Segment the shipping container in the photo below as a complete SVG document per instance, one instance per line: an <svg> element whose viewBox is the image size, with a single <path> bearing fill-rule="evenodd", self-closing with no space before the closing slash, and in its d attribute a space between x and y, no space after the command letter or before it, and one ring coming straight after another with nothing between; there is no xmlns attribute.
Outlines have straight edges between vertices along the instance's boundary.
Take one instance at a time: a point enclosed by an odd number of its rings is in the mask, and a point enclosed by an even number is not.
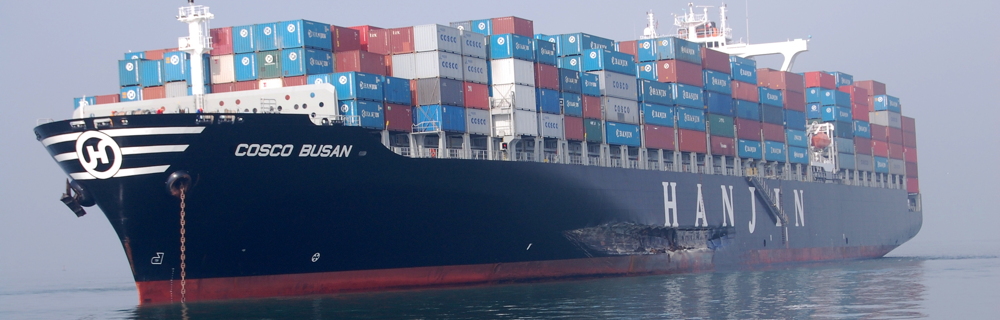
<svg viewBox="0 0 1000 320"><path fill-rule="evenodd" d="M708 113L730 116L735 116L734 107L734 101L730 95L716 92L706 91L705 94L705 102Z"/></svg>
<svg viewBox="0 0 1000 320"><path fill-rule="evenodd" d="M431 132L435 131L458 132L465 132L467 120L465 114L466 109L461 107L448 105L427 105L414 107L413 113L414 119L414 132Z"/></svg>
<svg viewBox="0 0 1000 320"><path fill-rule="evenodd" d="M785 109L798 111L805 112L806 110L805 94L801 92L783 91L783 103Z"/></svg>
<svg viewBox="0 0 1000 320"><path fill-rule="evenodd" d="M757 84L762 87L789 92L804 93L805 91L805 84L804 77L800 74L789 72L763 68L761 69L757 69L757 75L758 79Z"/></svg>
<svg viewBox="0 0 1000 320"><path fill-rule="evenodd" d="M902 128L901 115L895 112L889 111L875 111L870 113L869 117L870 119L870 123L888 127L897 128Z"/></svg>
<svg viewBox="0 0 1000 320"><path fill-rule="evenodd" d="M231 83L236 81L234 65L234 55L230 54L231 55L211 56L209 60L210 83L215 84Z"/></svg>
<svg viewBox="0 0 1000 320"><path fill-rule="evenodd" d="M916 142L916 133L912 132L908 132L902 131L902 144L906 147L914 148L917 147Z"/></svg>
<svg viewBox="0 0 1000 320"><path fill-rule="evenodd" d="M875 140L871 140L872 151L872 155L879 157L889 158L889 145L887 142Z"/></svg>
<svg viewBox="0 0 1000 320"><path fill-rule="evenodd" d="M120 102L120 94L111 94L107 95L99 95L94 98L96 104L105 104L116 103ZM214 90L211 92L215 92Z"/></svg>
<svg viewBox="0 0 1000 320"><path fill-rule="evenodd" d="M723 73L727 75L731 73L731 68L728 54L705 47L701 47L702 67L707 70L711 70Z"/></svg>
<svg viewBox="0 0 1000 320"><path fill-rule="evenodd" d="M917 154L917 148L911 147L905 147L904 145L904 160L910 162L916 162L918 161ZM97 101L100 103L100 100Z"/></svg>
<svg viewBox="0 0 1000 320"><path fill-rule="evenodd" d="M831 72L826 72L834 77L834 82L836 87L845 86L849 86L853 85L853 76L842 72L835 71Z"/></svg>
<svg viewBox="0 0 1000 320"><path fill-rule="evenodd" d="M281 49L281 44L277 36L277 27L278 23L262 23L254 25L254 31L255 49L258 51L271 51Z"/></svg>
<svg viewBox="0 0 1000 320"><path fill-rule="evenodd" d="M730 83L729 74L717 71L709 70L703 70L703 86L706 91L721 93L731 95L732 91Z"/></svg>
<svg viewBox="0 0 1000 320"><path fill-rule="evenodd" d="M786 129L781 125L766 123L761 123L761 135L765 141L785 142Z"/></svg>
<svg viewBox="0 0 1000 320"><path fill-rule="evenodd" d="M258 80L258 83L259 89L264 89L279 88L283 87L283 85L282 78L273 78L269 79L264 79Z"/></svg>
<svg viewBox="0 0 1000 320"><path fill-rule="evenodd" d="M124 54L124 59L127 60L144 60L145 58L145 52L131 52L131 51Z"/></svg>
<svg viewBox="0 0 1000 320"><path fill-rule="evenodd" d="M260 79L280 78L282 74L281 62L282 58L279 50L274 50L272 51L268 51L256 52L257 77Z"/></svg>
<svg viewBox="0 0 1000 320"><path fill-rule="evenodd" d="M94 96L86 97L87 96L79 98L74 98L74 102L73 103L74 109L81 107L85 107L98 104L97 103L96 99Z"/></svg>
<svg viewBox="0 0 1000 320"><path fill-rule="evenodd" d="M625 123L638 124L640 111L637 102L633 100L629 100L606 96L601 98L602 108L604 111L605 120Z"/></svg>
<svg viewBox="0 0 1000 320"><path fill-rule="evenodd" d="M734 121L736 128L736 137L740 139L761 141L762 137L762 123L758 121L739 118L736 118Z"/></svg>
<svg viewBox="0 0 1000 320"><path fill-rule="evenodd" d="M873 156L869 155L861 154L855 154L855 170L871 172L874 171L875 166Z"/></svg>
<svg viewBox="0 0 1000 320"><path fill-rule="evenodd" d="M540 88L536 88L536 95L535 93L537 110L535 111L553 114L561 114L560 99L560 93L556 90Z"/></svg>
<svg viewBox="0 0 1000 320"><path fill-rule="evenodd" d="M461 55L438 51L432 51L430 52L419 52L414 54L415 67L417 79L422 79L439 77L463 81L464 75L462 64L463 60ZM397 62L393 59L393 68Z"/></svg>
<svg viewBox="0 0 1000 320"><path fill-rule="evenodd" d="M848 120L846 121L837 121L833 123L835 127L835 136L841 138L845 138L852 139L854 138L853 125L853 121Z"/></svg>
<svg viewBox="0 0 1000 320"><path fill-rule="evenodd" d="M918 167L917 163L908 161L906 161L905 164L906 177L909 178L918 178Z"/></svg>
<svg viewBox="0 0 1000 320"><path fill-rule="evenodd" d="M141 72L140 73L141 65L143 60L129 59L124 60L120 60L118 65L119 73L119 87L131 86L140 84Z"/></svg>
<svg viewBox="0 0 1000 320"><path fill-rule="evenodd" d="M565 92L580 94L582 93L581 78L580 72L573 70L561 68L557 68L558 72L559 80L559 90Z"/></svg>
<svg viewBox="0 0 1000 320"><path fill-rule="evenodd" d="M793 146L798 147L807 148L809 145L806 132L800 130L786 129L785 134L786 138L785 141L789 146Z"/></svg>
<svg viewBox="0 0 1000 320"><path fill-rule="evenodd" d="M730 56L730 62L732 78L733 80L755 85L757 84L756 61L752 59L735 56ZM753 89L756 95L756 88Z"/></svg>
<svg viewBox="0 0 1000 320"><path fill-rule="evenodd" d="M872 140L868 138L860 137L857 136L854 138L855 154L859 154L872 155Z"/></svg>
<svg viewBox="0 0 1000 320"><path fill-rule="evenodd" d="M534 37L536 39L548 41L554 43L557 57L563 56L560 51L562 35L535 34Z"/></svg>
<svg viewBox="0 0 1000 320"><path fill-rule="evenodd" d="M554 67L558 65L558 57L555 50L555 44L551 42L544 40L536 39L532 39L533 48L536 62L542 64L549 65Z"/></svg>
<svg viewBox="0 0 1000 320"><path fill-rule="evenodd" d="M885 84L877 81L871 80L866 80L862 81L855 81L854 86L866 89L869 96L886 95L886 88Z"/></svg>
<svg viewBox="0 0 1000 320"><path fill-rule="evenodd" d="M709 137L710 147L710 154L717 155L735 157L737 149L736 142L735 138L716 136L713 135Z"/></svg>
<svg viewBox="0 0 1000 320"><path fill-rule="evenodd" d="M836 137L834 141L837 147L837 151L841 153L846 153L855 154L855 145L853 139L848 139Z"/></svg>
<svg viewBox="0 0 1000 320"><path fill-rule="evenodd" d="M413 128L412 127L413 120L412 113L412 107L408 105L387 103L385 105L385 126L387 130L399 132L411 132Z"/></svg>
<svg viewBox="0 0 1000 320"><path fill-rule="evenodd" d="M649 124L645 124L643 127L643 132L642 136L644 144L643 145L647 148L667 150L675 150L675 132L674 128Z"/></svg>
<svg viewBox="0 0 1000 320"><path fill-rule="evenodd" d="M613 40L584 33L577 33L573 34L564 34L560 36L559 56L582 55L587 50L593 49L608 50L615 50L615 43Z"/></svg>
<svg viewBox="0 0 1000 320"><path fill-rule="evenodd" d="M656 75L658 81L663 82L680 83L700 87L704 85L703 74L701 65L679 60L661 60L656 62L657 68Z"/></svg>
<svg viewBox="0 0 1000 320"><path fill-rule="evenodd" d="M479 20L471 20L472 32L479 33L485 35L493 35L492 26L492 19L483 19Z"/></svg>
<svg viewBox="0 0 1000 320"><path fill-rule="evenodd" d="M380 75L355 72L345 72L310 76L308 82L313 84L320 83L329 83L335 86L338 100L347 100L356 99L372 101L383 101L385 96L383 89L384 77ZM441 104L439 103L426 103L429 104Z"/></svg>
<svg viewBox="0 0 1000 320"><path fill-rule="evenodd" d="M588 142L593 142L602 143L604 140L604 136L603 121L595 119L584 119L583 122L584 122L585 140Z"/></svg>
<svg viewBox="0 0 1000 320"><path fill-rule="evenodd" d="M142 100L148 100L161 99L166 98L166 94L164 86L157 86L155 87L146 87L142 88ZM186 85L185 88L186 90Z"/></svg>
<svg viewBox="0 0 1000 320"><path fill-rule="evenodd" d="M806 72L804 75L806 88L812 88L837 89L836 80L833 75L820 71L813 71L811 72Z"/></svg>
<svg viewBox="0 0 1000 320"><path fill-rule="evenodd" d="M892 159L905 160L905 154L902 145L889 142L888 145L888 158Z"/></svg>
<svg viewBox="0 0 1000 320"><path fill-rule="evenodd" d="M529 61L534 61L534 54L532 38L514 34L498 34L491 36L490 48L490 59L503 59L512 58Z"/></svg>
<svg viewBox="0 0 1000 320"><path fill-rule="evenodd" d="M842 153L838 153L837 158L837 164L840 169L847 169L852 170L856 169L856 160L854 154Z"/></svg>
<svg viewBox="0 0 1000 320"><path fill-rule="evenodd" d="M919 193L919 183L917 178L908 179L910 178L906 179L906 181L907 193Z"/></svg>
<svg viewBox="0 0 1000 320"><path fill-rule="evenodd" d="M245 91L258 90L259 88L259 82L256 80L253 80L249 81L241 81L235 82L233 87L233 91Z"/></svg>
<svg viewBox="0 0 1000 320"><path fill-rule="evenodd" d="M785 122L785 127L789 129L800 130L806 130L807 126L807 120L804 112L797 111L793 110L788 110L784 110Z"/></svg>
<svg viewBox="0 0 1000 320"><path fill-rule="evenodd" d="M461 31L456 28L442 25L432 24L411 27L414 52L441 51L453 53L461 55L463 45ZM395 37L392 41L395 43Z"/></svg>
<svg viewBox="0 0 1000 320"><path fill-rule="evenodd" d="M807 119L822 119L823 109L822 105L817 102L815 103L811 103L807 104L807 112L806 110Z"/></svg>
<svg viewBox="0 0 1000 320"><path fill-rule="evenodd" d="M705 103L703 97L703 90L699 87L676 83L672 83L670 84L673 103L679 106L684 106L693 108L704 109L705 107Z"/></svg>
<svg viewBox="0 0 1000 320"><path fill-rule="evenodd" d="M633 57L633 62L638 62L638 45L637 40L632 40L628 41L621 41L616 44L616 51L628 54Z"/></svg>
<svg viewBox="0 0 1000 320"><path fill-rule="evenodd" d="M531 86L508 84L503 84L501 85L495 84L491 86L491 96L494 100L498 100L501 105L507 105L512 104L514 109L534 111L537 112L535 92L535 88Z"/></svg>
<svg viewBox="0 0 1000 320"><path fill-rule="evenodd" d="M363 49L370 52L385 55L389 55L393 54L392 41L392 29L373 29L368 31L367 43L363 45ZM412 33L412 28L409 28L410 32ZM402 46L402 43L398 44ZM400 50L404 50L401 47ZM412 42L406 44L411 44Z"/></svg>
<svg viewBox="0 0 1000 320"><path fill-rule="evenodd" d="M540 113L539 118L540 136L546 138L564 139L564 135L565 131L564 128L563 115L559 114ZM489 111L484 111L488 117Z"/></svg>
<svg viewBox="0 0 1000 320"><path fill-rule="evenodd" d="M854 120L854 133L856 137L871 138L870 125L868 122L864 121Z"/></svg>
<svg viewBox="0 0 1000 320"><path fill-rule="evenodd" d="M769 141L764 141L764 160L768 161L787 162L787 153L786 146L783 142Z"/></svg>
<svg viewBox="0 0 1000 320"><path fill-rule="evenodd" d="M237 54L242 53L252 53L258 50L254 36L254 25L246 25L244 26L236 26L232 27L232 36L233 52Z"/></svg>
<svg viewBox="0 0 1000 320"><path fill-rule="evenodd" d="M858 121L862 121L869 122L869 115L870 109L867 104L867 102L863 103L858 103L854 102L856 103L852 103L851 111L852 119Z"/></svg>
<svg viewBox="0 0 1000 320"><path fill-rule="evenodd" d="M899 175L905 175L906 171L905 162L900 159L893 159L889 158L889 173Z"/></svg>
<svg viewBox="0 0 1000 320"><path fill-rule="evenodd" d="M338 103L340 107L340 113L346 117L345 126L359 126L372 129L384 129L385 123L383 105L381 102L358 100L339 100Z"/></svg>
<svg viewBox="0 0 1000 320"><path fill-rule="evenodd" d="M534 63L534 76L535 78L534 82L536 87L546 89L559 90L559 72L557 67L539 63Z"/></svg>
<svg viewBox="0 0 1000 320"><path fill-rule="evenodd" d="M353 50L351 51L341 51L334 54L335 62L334 64L336 72L361 72L374 74L385 75L387 70L385 56L380 54L359 50Z"/></svg>
<svg viewBox="0 0 1000 320"><path fill-rule="evenodd" d="M505 136L509 135L520 136L538 136L538 113L534 111L520 110L513 110L512 118L506 117L494 118L494 136Z"/></svg>
<svg viewBox="0 0 1000 320"><path fill-rule="evenodd" d="M583 72L582 61L582 56L578 55L572 56L564 56L559 58L558 68L574 70L579 72Z"/></svg>
<svg viewBox="0 0 1000 320"><path fill-rule="evenodd" d="M895 97L887 95L880 95L871 97L870 105L874 111L888 111L896 113L901 113L901 105L899 99Z"/></svg>
<svg viewBox="0 0 1000 320"><path fill-rule="evenodd" d="M473 57L463 57L463 76L465 81L481 84L489 84L489 79L488 64L487 60Z"/></svg>
<svg viewBox="0 0 1000 320"><path fill-rule="evenodd" d="M359 30L332 25L330 26L331 38L331 43L332 51L335 53L350 51L362 50L361 43L361 35Z"/></svg>
<svg viewBox="0 0 1000 320"><path fill-rule="evenodd" d="M484 84L469 82L464 82L464 97L465 108L484 109L488 110L490 107L490 102L489 98L490 90L488 85Z"/></svg>
<svg viewBox="0 0 1000 320"><path fill-rule="evenodd" d="M820 92L820 98L818 102L825 106L834 106L850 108L851 106L851 101L850 94L838 90L822 89L818 92ZM813 91L810 89L810 93ZM810 102L816 102L815 100Z"/></svg>
<svg viewBox="0 0 1000 320"><path fill-rule="evenodd" d="M160 86L164 83L163 66L163 60L140 60L139 65L139 84L144 87L156 86Z"/></svg>
<svg viewBox="0 0 1000 320"><path fill-rule="evenodd" d="M323 50L328 52L333 50L330 29L328 24L305 20L293 20L278 23L277 28L277 40L281 45L282 49L300 48L302 47Z"/></svg>
<svg viewBox="0 0 1000 320"><path fill-rule="evenodd" d="M214 28L209 31L211 39L212 50L210 51L210 55L216 56L221 55L229 55L234 53L233 48L233 41L232 32L233 27L225 27L223 28Z"/></svg>
<svg viewBox="0 0 1000 320"><path fill-rule="evenodd" d="M417 79L415 54L401 54L397 55L384 56L392 62L387 66L391 71L391 75L397 77L405 79Z"/></svg>
<svg viewBox="0 0 1000 320"><path fill-rule="evenodd" d="M464 106L464 91L463 82L458 80L443 78L430 78L428 79L422 79L412 80L415 82L416 90L411 90L415 92L417 104L421 106L434 105ZM535 99L532 94L532 100ZM532 105L535 102L531 101Z"/></svg>
<svg viewBox="0 0 1000 320"><path fill-rule="evenodd" d="M163 98L168 98L181 97L188 96L189 87L190 88L186 82L171 82L166 84L162 87L164 92ZM144 91L144 96L148 95Z"/></svg>
<svg viewBox="0 0 1000 320"><path fill-rule="evenodd" d="M763 158L763 148L762 143L758 140L754 140L738 139L737 144L737 154L740 158L749 159L758 159L758 160Z"/></svg>
<svg viewBox="0 0 1000 320"><path fill-rule="evenodd" d="M779 107L783 107L783 101L782 92L778 90L763 87L759 87L759 101L764 105L774 106Z"/></svg>
<svg viewBox="0 0 1000 320"><path fill-rule="evenodd" d="M807 148L801 147L787 146L788 153L788 162L795 164L809 164L809 158Z"/></svg>
<svg viewBox="0 0 1000 320"><path fill-rule="evenodd" d="M784 116L785 110L780 107L773 106L767 105L761 105L761 118L762 122L771 124L780 125L778 126L784 125Z"/></svg>
<svg viewBox="0 0 1000 320"><path fill-rule="evenodd" d="M563 113L568 116L583 117L583 112L582 97L580 94L568 92L560 92L563 109Z"/></svg>
<svg viewBox="0 0 1000 320"><path fill-rule="evenodd" d="M869 96L867 89L855 86L847 85L838 87L839 92L840 91L846 92L850 95L852 103L863 103L867 104Z"/></svg>
<svg viewBox="0 0 1000 320"><path fill-rule="evenodd" d="M599 95L625 99L634 101L637 100L637 91L636 87L637 83L634 75L629 75L606 71L594 71L588 73L597 75L598 79L597 84L600 90ZM584 94L587 94L591 84L581 73L581 76L584 80Z"/></svg>
<svg viewBox="0 0 1000 320"><path fill-rule="evenodd" d="M144 54L147 60L162 60L163 58L163 54L174 51L179 51L178 48L166 48L168 49L147 50Z"/></svg>
<svg viewBox="0 0 1000 320"><path fill-rule="evenodd" d="M508 33L515 34L527 37L534 37L533 21L512 16L506 17L492 18L492 34L503 34Z"/></svg>
<svg viewBox="0 0 1000 320"><path fill-rule="evenodd" d="M471 134L490 135L491 133L491 129L490 125L491 119L490 113L488 110L465 108L466 120L466 132Z"/></svg>
<svg viewBox="0 0 1000 320"><path fill-rule="evenodd" d="M888 158L877 155L873 157L875 168L874 172L879 173L889 173L889 160Z"/></svg>
<svg viewBox="0 0 1000 320"><path fill-rule="evenodd" d="M821 108L821 119L826 122L831 122L838 121L849 122L853 121L850 113L850 109L848 108L826 105Z"/></svg>
<svg viewBox="0 0 1000 320"><path fill-rule="evenodd" d="M636 66L629 55L624 53L600 49L589 49L584 51L583 58L583 71L605 71L614 72L635 77ZM698 73L699 79L696 85L701 85L700 76L700 72Z"/></svg>
<svg viewBox="0 0 1000 320"><path fill-rule="evenodd" d="M756 103L759 103L759 91L757 86L753 84L745 82L739 81L731 81L732 91L732 95L734 99L744 100Z"/></svg>
<svg viewBox="0 0 1000 320"><path fill-rule="evenodd" d="M581 93L584 95L594 96L598 96L602 95L602 80L599 74L589 73L580 73L581 85Z"/></svg>
<svg viewBox="0 0 1000 320"><path fill-rule="evenodd" d="M573 141L584 141L584 135L583 118L574 116L567 115L564 117L565 139Z"/></svg>
<svg viewBox="0 0 1000 320"><path fill-rule="evenodd" d="M487 42L488 40L486 36L480 33L472 32L463 32L461 35L462 55L464 56L484 59L488 58L487 51Z"/></svg>
<svg viewBox="0 0 1000 320"><path fill-rule="evenodd" d="M733 102L735 114L739 118L753 120L759 123L761 120L761 105L755 102L735 99L734 98Z"/></svg>
<svg viewBox="0 0 1000 320"><path fill-rule="evenodd" d="M677 128L678 137L677 143L678 147L678 151L686 152L707 153L708 139L707 135L704 131L700 131L681 129Z"/></svg>
<svg viewBox="0 0 1000 320"><path fill-rule="evenodd" d="M677 121L677 128L682 129L699 131L703 132L706 130L704 110L691 108L677 107L675 110Z"/></svg>
<svg viewBox="0 0 1000 320"><path fill-rule="evenodd" d="M711 114L707 114L707 122L708 130L711 136L715 136L733 138L735 137L735 126L734 117Z"/></svg>
<svg viewBox="0 0 1000 320"><path fill-rule="evenodd" d="M648 80L637 80L638 90L638 101L662 105L673 105L674 103L671 91L672 89L670 84L666 83Z"/></svg>
<svg viewBox="0 0 1000 320"><path fill-rule="evenodd" d="M911 117L901 116L901 128L903 132L915 133L915 119Z"/></svg>
<svg viewBox="0 0 1000 320"><path fill-rule="evenodd" d="M135 101L139 101L143 100L142 93L142 88L139 86L127 86L121 87L120 96L120 101L123 102Z"/></svg>
<svg viewBox="0 0 1000 320"><path fill-rule="evenodd" d="M330 73L334 71L333 66L334 62L332 53L328 51L317 50L311 49L297 48L295 49L288 49L282 50L282 60L281 65L283 77L292 77L296 76L317 74Z"/></svg>
<svg viewBox="0 0 1000 320"><path fill-rule="evenodd" d="M190 56L187 52L175 51L173 52L164 53L163 64L163 72L164 82L186 81L190 83L191 79L190 70L191 72ZM204 69L203 79L209 82L211 75L211 69ZM202 58L202 65L203 67L210 64L209 56L205 54Z"/></svg>
<svg viewBox="0 0 1000 320"><path fill-rule="evenodd" d="M521 85L534 86L534 63L524 60L509 58L504 59L495 59L489 61L490 71L490 83L493 85L500 85L517 84Z"/></svg>
<svg viewBox="0 0 1000 320"><path fill-rule="evenodd" d="M659 126L672 127L674 126L675 116L675 107L649 103L642 103L640 106L642 110L642 123L651 124Z"/></svg>
<svg viewBox="0 0 1000 320"><path fill-rule="evenodd" d="M601 102L601 97L597 96L593 96L583 95L582 97L583 117L590 119L602 119L603 113Z"/></svg>
<svg viewBox="0 0 1000 320"><path fill-rule="evenodd" d="M409 79L393 77L383 77L384 81L383 86L384 99L387 104L397 104L410 105L412 102L412 93Z"/></svg>
<svg viewBox="0 0 1000 320"><path fill-rule="evenodd" d="M657 62L642 62L636 64L637 70L637 78L642 79L654 81L658 81L657 72Z"/></svg>
<svg viewBox="0 0 1000 320"><path fill-rule="evenodd" d="M697 43L674 37L664 37L655 39L644 39L638 41L639 60L643 62L674 59L681 60L699 65L699 67L702 63L701 50L701 45Z"/></svg>

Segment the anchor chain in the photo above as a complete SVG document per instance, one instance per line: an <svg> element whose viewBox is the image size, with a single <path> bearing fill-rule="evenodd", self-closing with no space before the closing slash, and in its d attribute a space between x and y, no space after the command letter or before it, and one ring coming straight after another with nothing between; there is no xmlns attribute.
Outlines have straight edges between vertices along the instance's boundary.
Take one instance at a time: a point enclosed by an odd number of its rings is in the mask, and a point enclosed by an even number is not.
<svg viewBox="0 0 1000 320"><path fill-rule="evenodd" d="M186 187L181 187L179 191L180 203L180 267L181 269L180 274L181 278L180 282L181 286L181 304L186 302L186 249L186 236L185 238L186 230L185 228L186 222L185 218L186 214L185 210L186 206L185 199L186 201Z"/></svg>

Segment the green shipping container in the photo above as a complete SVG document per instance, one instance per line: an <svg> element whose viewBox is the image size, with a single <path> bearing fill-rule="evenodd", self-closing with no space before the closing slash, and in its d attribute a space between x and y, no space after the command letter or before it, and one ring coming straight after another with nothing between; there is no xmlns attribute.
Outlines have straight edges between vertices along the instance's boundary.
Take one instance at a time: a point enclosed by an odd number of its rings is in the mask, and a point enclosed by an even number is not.
<svg viewBox="0 0 1000 320"><path fill-rule="evenodd" d="M281 61L281 57L279 49L272 51L257 52L258 78L261 79L280 78L282 74Z"/></svg>
<svg viewBox="0 0 1000 320"><path fill-rule="evenodd" d="M594 142L601 143L604 141L603 136L604 131L603 128L603 124L601 120L588 119L584 119L585 140L588 142Z"/></svg>
<svg viewBox="0 0 1000 320"><path fill-rule="evenodd" d="M735 137L735 133L734 118L729 116L725 116L712 114L708 114L708 121L709 131L712 136L731 137Z"/></svg>

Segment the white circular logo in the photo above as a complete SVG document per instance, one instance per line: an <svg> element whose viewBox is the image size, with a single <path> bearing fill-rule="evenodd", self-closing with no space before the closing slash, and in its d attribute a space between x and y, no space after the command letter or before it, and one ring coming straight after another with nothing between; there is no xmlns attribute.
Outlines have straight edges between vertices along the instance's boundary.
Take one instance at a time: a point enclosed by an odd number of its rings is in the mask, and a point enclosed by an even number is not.
<svg viewBox="0 0 1000 320"><path fill-rule="evenodd" d="M293 61L297 60L297 53L295 52L290 52L288 56L291 61Z"/></svg>
<svg viewBox="0 0 1000 320"><path fill-rule="evenodd" d="M246 66L247 65L249 65L250 61L249 57L243 57L241 61L242 64Z"/></svg>
<svg viewBox="0 0 1000 320"><path fill-rule="evenodd" d="M320 253L316 252L311 258L311 261L315 263L316 262L318 261L320 257Z"/></svg>
<svg viewBox="0 0 1000 320"><path fill-rule="evenodd" d="M569 43L575 43L576 41L576 37L574 36L570 36L568 40Z"/></svg>
<svg viewBox="0 0 1000 320"><path fill-rule="evenodd" d="M98 179L107 179L112 177L118 172L121 167L122 157L122 151L118 144L108 135L99 131L87 131L80 135L76 142L76 153L79 161L86 171ZM110 148L111 154L107 154Z"/></svg>
<svg viewBox="0 0 1000 320"><path fill-rule="evenodd" d="M577 59L571 59L570 61L570 65L572 66L576 66L578 62L577 63Z"/></svg>
<svg viewBox="0 0 1000 320"><path fill-rule="evenodd" d="M170 63L173 65L177 65L179 62L179 57L176 55L174 55L170 57Z"/></svg>
<svg viewBox="0 0 1000 320"><path fill-rule="evenodd" d="M595 59L597 56L597 52L595 51L593 52L591 52L589 56L590 56L591 59Z"/></svg>
<svg viewBox="0 0 1000 320"><path fill-rule="evenodd" d="M882 97L878 97L876 100L876 101L881 102L882 102L884 98Z"/></svg>
<svg viewBox="0 0 1000 320"><path fill-rule="evenodd" d="M317 78L314 80L314 84L320 84L324 83L323 79L321 78Z"/></svg>
<svg viewBox="0 0 1000 320"><path fill-rule="evenodd" d="M347 104L343 104L341 107L341 111L344 113L347 113L349 109L349 106Z"/></svg>
<svg viewBox="0 0 1000 320"><path fill-rule="evenodd" d="M134 90L128 90L126 94L127 99L130 100L134 100L136 97L136 91Z"/></svg>
<svg viewBox="0 0 1000 320"><path fill-rule="evenodd" d="M273 63L274 61L273 55L268 54L268 55L265 56L265 62L268 63Z"/></svg>
<svg viewBox="0 0 1000 320"><path fill-rule="evenodd" d="M497 42L498 45L504 45L505 42L505 38L501 37L498 37Z"/></svg>
<svg viewBox="0 0 1000 320"><path fill-rule="evenodd" d="M295 24L289 24L287 27L287 31L291 33L291 32L295 32L296 28Z"/></svg>
<svg viewBox="0 0 1000 320"><path fill-rule="evenodd" d="M645 42L642 44L642 48L645 49L649 49L650 47L650 42Z"/></svg>
<svg viewBox="0 0 1000 320"><path fill-rule="evenodd" d="M827 91L829 92L825 92L825 96L831 96L831 92Z"/></svg>
<svg viewBox="0 0 1000 320"><path fill-rule="evenodd" d="M250 34L248 34L248 29L241 29L239 34L240 34L241 37L246 37Z"/></svg>
<svg viewBox="0 0 1000 320"><path fill-rule="evenodd" d="M653 71L652 70L652 66L650 65L645 65L644 67L644 71L649 72Z"/></svg>
<svg viewBox="0 0 1000 320"><path fill-rule="evenodd" d="M264 35L271 35L272 31L270 27L265 27L263 30Z"/></svg>
<svg viewBox="0 0 1000 320"><path fill-rule="evenodd" d="M128 71L133 71L135 69L132 62L128 62L127 64L126 62L125 69Z"/></svg>
<svg viewBox="0 0 1000 320"><path fill-rule="evenodd" d="M340 76L338 80L341 85L342 83L342 85L347 83L347 77L343 75L341 76Z"/></svg>
<svg viewBox="0 0 1000 320"><path fill-rule="evenodd" d="M478 29L481 30L485 30L486 28L486 26L484 22L480 22L478 25Z"/></svg>
<svg viewBox="0 0 1000 320"><path fill-rule="evenodd" d="M664 63L663 66L664 69L669 69L670 67L670 65L666 63Z"/></svg>
<svg viewBox="0 0 1000 320"><path fill-rule="evenodd" d="M666 40L662 40L661 42L661 46L666 46L668 45L668 41Z"/></svg>

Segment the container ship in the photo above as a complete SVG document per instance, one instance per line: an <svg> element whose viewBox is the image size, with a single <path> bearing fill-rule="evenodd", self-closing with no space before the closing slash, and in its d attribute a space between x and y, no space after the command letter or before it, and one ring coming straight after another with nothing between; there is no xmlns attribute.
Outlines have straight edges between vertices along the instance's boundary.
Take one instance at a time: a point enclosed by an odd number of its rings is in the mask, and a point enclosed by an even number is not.
<svg viewBox="0 0 1000 320"><path fill-rule="evenodd" d="M915 236L923 222L918 182L914 119L901 115L901 104L878 80L856 81L847 72L789 72L793 56L806 49L804 39L764 46L734 43L723 16L719 24L693 9L675 18L677 34L659 35L651 12L642 38L623 42L584 33L536 34L531 20L507 17L395 28L343 27L304 19L211 29L209 8L191 3L180 8L176 18L190 27L176 48L127 53L119 62L119 93L75 98L72 118L36 126L35 135L68 177L62 201L79 217L96 204L117 232L136 283L140 304L185 302L598 277L681 273L756 268L775 264L880 257ZM758 68L752 55L785 53L782 70Z"/></svg>

